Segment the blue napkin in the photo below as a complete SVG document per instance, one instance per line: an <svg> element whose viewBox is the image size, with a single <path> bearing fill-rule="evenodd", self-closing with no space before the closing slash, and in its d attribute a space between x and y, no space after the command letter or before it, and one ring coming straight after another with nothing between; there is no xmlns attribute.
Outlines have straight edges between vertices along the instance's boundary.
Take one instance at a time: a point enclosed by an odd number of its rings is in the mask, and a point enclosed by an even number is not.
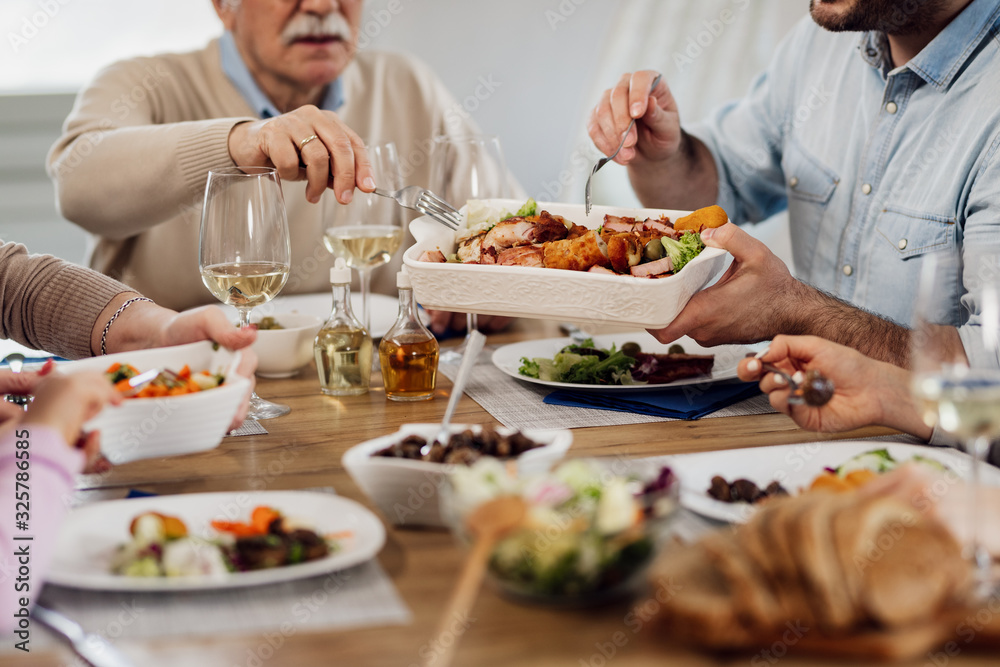
<svg viewBox="0 0 1000 667"><path fill-rule="evenodd" d="M613 392L558 390L546 396L543 403L549 404L637 413L679 419L694 420L718 410L761 393L757 383L706 383L686 385L670 389L652 389L647 391Z"/></svg>

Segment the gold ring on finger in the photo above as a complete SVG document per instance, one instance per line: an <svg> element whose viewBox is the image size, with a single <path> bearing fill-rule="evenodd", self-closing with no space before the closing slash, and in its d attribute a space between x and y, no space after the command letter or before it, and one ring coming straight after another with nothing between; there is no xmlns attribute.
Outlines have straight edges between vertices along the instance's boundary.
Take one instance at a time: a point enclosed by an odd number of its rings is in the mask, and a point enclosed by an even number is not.
<svg viewBox="0 0 1000 667"><path fill-rule="evenodd" d="M315 134L312 134L299 142L299 150L301 151L305 145L319 137Z"/></svg>

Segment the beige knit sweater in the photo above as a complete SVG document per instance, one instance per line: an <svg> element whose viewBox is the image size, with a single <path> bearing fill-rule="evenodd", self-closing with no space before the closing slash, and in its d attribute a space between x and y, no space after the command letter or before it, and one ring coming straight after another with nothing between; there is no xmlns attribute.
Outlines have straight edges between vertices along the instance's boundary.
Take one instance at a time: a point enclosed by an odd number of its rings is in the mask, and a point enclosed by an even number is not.
<svg viewBox="0 0 1000 667"><path fill-rule="evenodd" d="M32 348L45 350L66 358L78 358L92 355L91 339L98 315L115 296L129 290L125 286L107 277L90 270L50 256L29 256L24 246L16 243L0 243L0 337L11 339Z"/></svg>
<svg viewBox="0 0 1000 667"><path fill-rule="evenodd" d="M215 301L199 278L198 255L200 212L208 170L233 166L227 143L230 130L238 122L255 119L255 114L221 69L217 41L200 51L121 61L103 70L79 96L48 159L49 172L57 187L57 203L64 217L96 235L96 243L89 265L118 279L165 306L181 309ZM476 132L471 120L427 67L403 55L362 51L342 74L345 102L338 115L368 143L395 141L406 184L427 185L429 138L435 134ZM323 220L337 203L329 189L317 205L306 202L304 182L283 182L291 234L292 256L291 275L282 294L318 292L328 289L332 258L322 243ZM391 265L373 272L373 290L395 295L395 272L400 262L398 255Z"/></svg>

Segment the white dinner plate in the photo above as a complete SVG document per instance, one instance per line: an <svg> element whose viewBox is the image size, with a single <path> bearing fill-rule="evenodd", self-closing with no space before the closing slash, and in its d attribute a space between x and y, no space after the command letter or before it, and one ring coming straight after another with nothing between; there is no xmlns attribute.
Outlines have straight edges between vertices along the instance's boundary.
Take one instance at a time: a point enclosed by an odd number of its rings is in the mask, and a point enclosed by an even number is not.
<svg viewBox="0 0 1000 667"><path fill-rule="evenodd" d="M138 498L99 502L72 510L66 517L58 536L53 562L47 578L48 583L80 589L127 591L173 591L235 588L289 581L347 568L369 560L379 552L385 541L385 531L381 522L373 513L354 501L330 494L300 491L266 491L187 494ZM353 534L341 541L341 549L322 559L283 567L248 572L228 573L215 577L129 577L113 574L110 570L113 556L120 545L128 541L130 521L137 515L151 510L181 518L193 536L212 537L217 533L209 526L213 519L248 521L251 511L258 505L268 505L290 518L311 526L320 536L348 531Z"/></svg>
<svg viewBox="0 0 1000 667"><path fill-rule="evenodd" d="M672 456L671 467L680 480L682 505L706 517L729 522L742 523L748 520L755 510L755 506L745 503L726 503L713 498L707 494L713 476L720 475L730 483L740 478L748 479L763 488L773 481L778 481L785 489L794 494L808 487L814 478L827 467L836 468L852 457L868 451L886 448L894 459L902 463L918 455L943 463L964 479L970 479L972 459L967 454L953 449L891 442L854 440L856 441L834 441L727 450ZM1000 470L990 465L983 465L983 483L993 486L1000 486Z"/></svg>
<svg viewBox="0 0 1000 667"><path fill-rule="evenodd" d="M737 377L738 362L753 348L737 345L726 345L709 348L702 347L689 338L683 337L674 343L682 346L686 354L715 354L715 359L711 375L686 378L663 384L611 385L580 384L549 381L524 376L519 373L522 356L530 359L539 357L552 358L559 350L573 342L570 338L556 338L521 342L502 346L495 351L492 357L493 364L506 374L523 381L563 389L591 391L642 391L733 379ZM620 348L626 342L637 342L645 353L666 353L670 346L659 343L652 335L644 331L639 332L598 335L592 337L597 348L608 349L613 344Z"/></svg>
<svg viewBox="0 0 1000 667"><path fill-rule="evenodd" d="M253 318L289 312L313 315L325 321L330 316L332 305L332 292L279 296L269 302L253 309ZM372 328L371 335L375 338L381 338L395 322L398 312L398 298L387 295L374 293L370 297ZM361 294L352 292L351 296L352 312L361 322L363 314ZM228 317L234 321L238 318L237 311L233 306L219 306L226 311Z"/></svg>

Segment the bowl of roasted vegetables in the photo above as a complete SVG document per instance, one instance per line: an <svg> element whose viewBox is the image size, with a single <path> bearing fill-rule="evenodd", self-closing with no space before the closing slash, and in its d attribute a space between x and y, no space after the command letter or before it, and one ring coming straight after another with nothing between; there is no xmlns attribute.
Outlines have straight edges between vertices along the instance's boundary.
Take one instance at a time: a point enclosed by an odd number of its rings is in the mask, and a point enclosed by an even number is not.
<svg viewBox="0 0 1000 667"><path fill-rule="evenodd" d="M172 456L208 450L219 445L249 389L249 380L234 373L241 354L204 341L185 345L133 351L69 362L60 367L66 373L85 370L103 372L125 398L119 406L109 406L86 424L86 429L100 431L101 451L114 465L140 459Z"/></svg>
<svg viewBox="0 0 1000 667"><path fill-rule="evenodd" d="M503 592L524 601L569 606L600 604L638 592L643 584L643 575L662 544L670 518L678 508L679 483L669 468L622 460L608 461L581 459L567 460L545 474L519 475L495 461L485 459L466 468L455 468L443 493L443 515L459 537L466 542L470 529L467 522L480 504L504 495L519 495L528 508L520 525L498 541L488 560L488 575Z"/></svg>

